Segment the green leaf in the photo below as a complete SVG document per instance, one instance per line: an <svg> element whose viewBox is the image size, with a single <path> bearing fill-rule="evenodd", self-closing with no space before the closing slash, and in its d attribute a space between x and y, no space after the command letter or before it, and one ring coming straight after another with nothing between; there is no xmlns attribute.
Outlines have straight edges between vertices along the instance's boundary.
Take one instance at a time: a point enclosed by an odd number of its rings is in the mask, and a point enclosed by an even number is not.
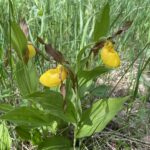
<svg viewBox="0 0 150 150"><path fill-rule="evenodd" d="M89 56L87 56L86 52L87 48L88 50L91 46L92 45L94 44L91 44L87 45L81 49L78 53L77 57L77 61L78 71L80 71L84 66L89 59ZM84 58L82 58L83 54L85 54ZM87 51L88 55L89 53L89 51Z"/></svg>
<svg viewBox="0 0 150 150"><path fill-rule="evenodd" d="M10 111L5 114L1 116L0 115L0 119L4 119L5 120L10 121L17 124L18 125L22 125L31 127L35 127L47 125L51 125L52 123L55 119L55 118L49 115L44 113L44 112L39 110L35 108L29 107L19 107L15 109L11 111Z"/></svg>
<svg viewBox="0 0 150 150"><path fill-rule="evenodd" d="M1 45L0 46L0 63L4 55L4 52Z"/></svg>
<svg viewBox="0 0 150 150"><path fill-rule="evenodd" d="M24 126L17 126L15 129L18 135L24 140L30 140L31 138L31 136L30 129Z"/></svg>
<svg viewBox="0 0 150 150"><path fill-rule="evenodd" d="M53 136L55 137L48 138L43 141L45 142L43 142L38 146L38 150L73 150L71 147L71 143L67 138L58 136Z"/></svg>
<svg viewBox="0 0 150 150"><path fill-rule="evenodd" d="M77 56L77 60L78 64L79 65L82 58L82 55L86 52L84 51L88 49L87 48L90 46L88 45L84 47L79 51L79 52Z"/></svg>
<svg viewBox="0 0 150 150"><path fill-rule="evenodd" d="M20 59L21 58L23 57L26 52L27 46L27 40L24 34L19 25L15 22L11 22L11 39L12 45L15 50L17 53Z"/></svg>
<svg viewBox="0 0 150 150"><path fill-rule="evenodd" d="M64 112L63 105L63 98L61 94L57 92L48 90L47 90L43 92L36 92L26 97L28 99L30 99L39 103L44 109L45 110L51 114L52 115L59 117L59 118L64 120L65 121L74 122L75 124L76 120L76 116L75 109L71 101L67 100L67 107L65 111Z"/></svg>
<svg viewBox="0 0 150 150"><path fill-rule="evenodd" d="M89 35L89 26L91 25L88 25L92 22L93 16L92 14L91 17L89 17L85 23L83 31L81 40L80 45L80 49L84 47L85 43L86 40L88 35Z"/></svg>
<svg viewBox="0 0 150 150"><path fill-rule="evenodd" d="M86 57L80 60L80 62L78 64L78 73L80 73L82 71L89 59L89 56Z"/></svg>
<svg viewBox="0 0 150 150"><path fill-rule="evenodd" d="M35 65L31 62L33 61L28 61L27 68L28 66L28 70L27 70L29 75L29 79L31 84L31 88L33 92L37 91L38 87L39 80Z"/></svg>
<svg viewBox="0 0 150 150"><path fill-rule="evenodd" d="M80 96L82 100L86 99L88 94L90 97L94 96L96 98L104 98L108 97L108 96L111 86L106 86L108 85L103 84L96 86L95 87L95 82L91 81L88 82L81 87L80 86L80 90L79 93L80 91Z"/></svg>
<svg viewBox="0 0 150 150"><path fill-rule="evenodd" d="M72 80L68 78L66 81L66 90L65 88L66 92L66 99L68 102L69 100L72 105L73 103L73 108L74 108L73 110L70 106L69 108L69 105L67 106L68 112L72 114L74 117L75 119L76 117L76 122L80 122L79 121L81 118L82 109L81 106L81 102L79 98L73 88L74 86L73 84L75 83L75 85L77 81L76 78L74 83L71 81Z"/></svg>
<svg viewBox="0 0 150 150"><path fill-rule="evenodd" d="M1 123L3 124L0 124L0 150L10 150L11 149L11 145L12 141L10 136L9 133L7 126L6 127L5 123Z"/></svg>
<svg viewBox="0 0 150 150"><path fill-rule="evenodd" d="M98 13L96 17L94 30L93 37L95 42L99 40L101 37L106 36L107 33L109 29L110 17L109 15L110 9L109 3L107 3L99 13Z"/></svg>
<svg viewBox="0 0 150 150"><path fill-rule="evenodd" d="M121 109L124 103L129 97L126 97L122 98L110 98L107 100L99 100L92 105L92 107L83 112L83 115L80 123L78 132L77 133L77 138L80 138L92 135L93 133L102 131L108 123Z"/></svg>
<svg viewBox="0 0 150 150"><path fill-rule="evenodd" d="M87 82L92 79L92 80L101 75L102 74L106 73L106 72L110 71L110 69L105 67L106 66L99 66L91 70L87 71L83 71L79 72L78 77L80 78L79 83L80 87L81 86Z"/></svg>
<svg viewBox="0 0 150 150"><path fill-rule="evenodd" d="M1 104L0 105L0 112L7 112L15 108L9 104L3 104L5 103Z"/></svg>
<svg viewBox="0 0 150 150"><path fill-rule="evenodd" d="M40 131L38 130L40 129L34 129L32 132L32 140L31 138L32 144L37 145L42 142L42 136Z"/></svg>
<svg viewBox="0 0 150 150"><path fill-rule="evenodd" d="M26 65L22 62L21 61L17 63L16 70L16 76L17 84L22 95L25 96L35 92L36 90L37 92L38 84L38 78L34 64L31 64L33 63L29 61L27 65Z"/></svg>
<svg viewBox="0 0 150 150"><path fill-rule="evenodd" d="M108 97L105 95L107 95L110 88L110 86L107 86L103 84L104 85L100 85L94 88L95 89L90 89L89 92L91 95L96 96L103 98L104 97Z"/></svg>

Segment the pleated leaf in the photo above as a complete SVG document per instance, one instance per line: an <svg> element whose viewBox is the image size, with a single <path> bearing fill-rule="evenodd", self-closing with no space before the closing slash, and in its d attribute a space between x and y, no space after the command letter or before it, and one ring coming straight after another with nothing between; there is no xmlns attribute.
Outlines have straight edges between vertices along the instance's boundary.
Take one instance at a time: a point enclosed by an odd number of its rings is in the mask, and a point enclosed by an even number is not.
<svg viewBox="0 0 150 150"><path fill-rule="evenodd" d="M107 36L106 35L109 29L110 17L109 15L110 9L109 3L108 2L96 16L94 31L93 36L94 41L98 41L101 37Z"/></svg>
<svg viewBox="0 0 150 150"><path fill-rule="evenodd" d="M18 125L22 125L31 127L35 127L47 125L51 125L52 123L55 119L54 117L50 116L49 115L44 113L44 112L39 110L35 108L29 107L25 107L26 106L22 107L19 107L12 110L8 112L1 116L0 115L0 119L3 119L14 123Z"/></svg>
<svg viewBox="0 0 150 150"><path fill-rule="evenodd" d="M24 34L19 25L15 22L11 22L11 39L12 45L15 50L17 53L20 59L21 58L22 58L26 52L27 46L27 40Z"/></svg>
<svg viewBox="0 0 150 150"><path fill-rule="evenodd" d="M104 66L97 66L99 67L95 67L95 68L91 70L87 70L79 72L78 77L80 78L79 83L81 85L82 85L89 81L89 80L93 80L94 79L102 74L106 73L110 71L110 69L109 69Z"/></svg>
<svg viewBox="0 0 150 150"><path fill-rule="evenodd" d="M83 112L83 115L80 123L79 128L77 135L77 138L80 138L92 135L93 133L102 131L109 122L121 109L124 103L129 97L126 97L122 98L110 98L107 100L99 100L92 105L92 107Z"/></svg>
<svg viewBox="0 0 150 150"><path fill-rule="evenodd" d="M22 62L21 61L17 63L16 70L16 78L17 84L19 88L21 95L25 96L35 92L36 90L37 92L38 84L38 78L35 67L33 63L29 61L27 65L26 65Z"/></svg>
<svg viewBox="0 0 150 150"><path fill-rule="evenodd" d="M73 148L71 148L71 143L67 138L58 136L55 136L44 140L43 142L39 144L38 149L39 150L73 150Z"/></svg>
<svg viewBox="0 0 150 150"><path fill-rule="evenodd" d="M64 103L62 95L59 93L54 91L46 90L48 91L40 92L36 92L26 97L28 99L30 99L39 103L44 109L45 110L51 114L58 117L63 120L69 122L74 122L75 124L77 116L75 112L75 109L71 101L67 100L66 103L67 107L65 111L63 107L64 105Z"/></svg>
<svg viewBox="0 0 150 150"><path fill-rule="evenodd" d="M0 103L0 112L6 112L11 110L15 108L9 104L2 103L1 105Z"/></svg>
<svg viewBox="0 0 150 150"><path fill-rule="evenodd" d="M3 122L4 123L0 124L0 150L10 150L11 149L11 145L12 141L10 136L9 133L8 129L5 123Z"/></svg>

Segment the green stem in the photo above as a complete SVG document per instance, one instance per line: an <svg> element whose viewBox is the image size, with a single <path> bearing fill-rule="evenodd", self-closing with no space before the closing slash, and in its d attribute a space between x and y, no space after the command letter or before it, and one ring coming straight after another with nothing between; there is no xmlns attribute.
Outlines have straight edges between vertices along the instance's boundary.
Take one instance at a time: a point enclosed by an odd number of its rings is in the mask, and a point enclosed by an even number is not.
<svg viewBox="0 0 150 150"><path fill-rule="evenodd" d="M139 82L140 82L140 78L147 65L148 65L150 61L150 56L147 61L145 63L143 67L139 72L137 76L137 80L134 92L133 97L133 99L135 99L138 92Z"/></svg>
<svg viewBox="0 0 150 150"><path fill-rule="evenodd" d="M73 146L73 150L76 150L76 131L77 127L75 125L74 133Z"/></svg>

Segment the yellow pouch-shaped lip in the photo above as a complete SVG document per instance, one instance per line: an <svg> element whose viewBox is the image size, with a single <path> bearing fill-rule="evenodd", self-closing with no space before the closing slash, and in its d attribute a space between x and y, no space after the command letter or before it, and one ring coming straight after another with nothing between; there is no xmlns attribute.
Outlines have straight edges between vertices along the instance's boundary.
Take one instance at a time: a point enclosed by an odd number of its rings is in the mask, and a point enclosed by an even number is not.
<svg viewBox="0 0 150 150"><path fill-rule="evenodd" d="M114 49L113 45L111 41L107 41L102 49L100 54L101 56L101 58L104 64L109 67L115 68L120 66L120 58L118 54Z"/></svg>
<svg viewBox="0 0 150 150"><path fill-rule="evenodd" d="M41 84L47 87L52 87L60 85L66 78L67 76L67 72L65 68L61 65L58 65L57 68L51 69L50 69L41 75L39 80Z"/></svg>
<svg viewBox="0 0 150 150"><path fill-rule="evenodd" d="M36 55L36 51L33 45L29 43L27 46L28 50L28 54L29 58L31 58L35 56Z"/></svg>

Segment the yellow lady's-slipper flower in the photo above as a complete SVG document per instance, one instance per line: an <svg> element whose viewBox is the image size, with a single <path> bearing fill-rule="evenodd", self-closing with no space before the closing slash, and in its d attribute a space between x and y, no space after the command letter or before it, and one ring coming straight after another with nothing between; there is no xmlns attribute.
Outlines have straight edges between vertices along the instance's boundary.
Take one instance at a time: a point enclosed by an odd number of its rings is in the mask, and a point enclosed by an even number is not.
<svg viewBox="0 0 150 150"><path fill-rule="evenodd" d="M67 71L62 65L58 65L56 68L52 69L50 69L41 75L39 80L41 84L47 87L52 87L60 85L66 78L67 76Z"/></svg>
<svg viewBox="0 0 150 150"><path fill-rule="evenodd" d="M33 45L29 43L27 46L28 50L28 54L29 58L31 58L35 56L36 55L36 51Z"/></svg>
<svg viewBox="0 0 150 150"><path fill-rule="evenodd" d="M115 50L112 42L110 41L106 41L103 48L102 49L100 53L101 57L102 60L105 65L109 67L116 68L114 67L119 67L120 65L120 58L118 54Z"/></svg>

